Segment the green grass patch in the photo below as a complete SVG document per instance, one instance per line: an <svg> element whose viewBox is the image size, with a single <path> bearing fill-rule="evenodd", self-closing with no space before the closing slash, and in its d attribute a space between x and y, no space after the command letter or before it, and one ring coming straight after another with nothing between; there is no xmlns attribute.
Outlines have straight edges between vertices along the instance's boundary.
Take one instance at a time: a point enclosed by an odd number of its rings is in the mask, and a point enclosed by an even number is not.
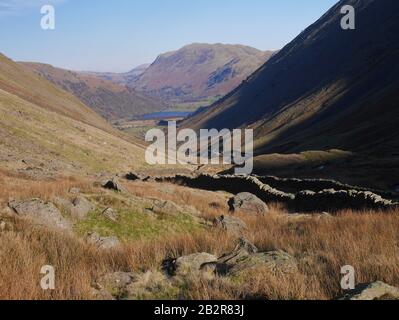
<svg viewBox="0 0 399 320"><path fill-rule="evenodd" d="M87 218L77 223L75 227L76 232L82 236L90 232L96 232L103 236L116 236L122 241L148 240L160 238L167 235L174 234L195 232L203 227L197 222L190 215L184 214L168 215L170 214L154 215L144 212L142 213L140 208L136 210L132 209L121 209L117 211L119 217L117 222L110 221L101 214L102 210L97 210L89 214Z"/></svg>

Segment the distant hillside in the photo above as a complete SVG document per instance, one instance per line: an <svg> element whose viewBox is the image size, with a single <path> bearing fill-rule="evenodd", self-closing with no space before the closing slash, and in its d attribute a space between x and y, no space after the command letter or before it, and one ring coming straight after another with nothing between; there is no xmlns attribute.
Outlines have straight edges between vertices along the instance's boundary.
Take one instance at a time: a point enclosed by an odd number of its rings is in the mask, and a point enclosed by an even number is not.
<svg viewBox="0 0 399 320"><path fill-rule="evenodd" d="M335 148L377 155L393 156L399 154L399 63L399 2L395 0L350 0L339 2L320 19L274 56L261 68L236 90L214 105L185 122L185 126L197 128L228 128L249 127L255 129L257 154L274 152L285 153L299 152L309 150L327 150ZM353 5L356 10L356 30L344 30L340 28L341 8L345 4Z"/></svg>
<svg viewBox="0 0 399 320"><path fill-rule="evenodd" d="M153 64L147 68L143 74L134 80L128 83L128 85L151 96L161 99L170 103L184 103L198 101L211 100L218 96L222 96L226 94L236 87L267 60L272 54L272 52L263 52L253 48L239 45L209 44L191 44L176 51L163 54L159 56Z"/></svg>
<svg viewBox="0 0 399 320"><path fill-rule="evenodd" d="M49 82L44 80L24 66L16 63L4 56L0 54L0 90L6 91L41 107L67 116L108 131L112 129L106 121L85 105L81 101L71 94L66 92Z"/></svg>
<svg viewBox="0 0 399 320"><path fill-rule="evenodd" d="M79 73L91 75L98 77L102 79L111 81L118 84L125 85L134 81L135 80L144 73L146 69L151 65L149 64L144 64L135 68L130 71L125 73L99 72L81 72Z"/></svg>
<svg viewBox="0 0 399 320"><path fill-rule="evenodd" d="M144 148L138 144L132 139L124 136L118 131L114 129L103 119L73 95L59 88L22 65L14 62L0 54L0 163L1 169L11 169L36 177L44 177L77 172L91 173L112 170L126 170L142 165L144 161Z"/></svg>
<svg viewBox="0 0 399 320"><path fill-rule="evenodd" d="M146 96L140 93L135 92L135 90L108 80L104 80L93 75L66 70L54 67L46 64L34 63L21 63L26 67L37 73L61 88L68 91L74 95L100 115L109 120L116 120L129 118L139 115L163 110L166 106L158 100Z"/></svg>

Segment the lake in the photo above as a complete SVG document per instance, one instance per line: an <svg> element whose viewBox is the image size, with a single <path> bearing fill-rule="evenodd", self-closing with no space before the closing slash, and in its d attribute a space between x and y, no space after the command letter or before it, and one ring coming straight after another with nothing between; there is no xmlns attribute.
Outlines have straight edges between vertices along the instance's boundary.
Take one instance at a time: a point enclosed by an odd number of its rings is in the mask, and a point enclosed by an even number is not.
<svg viewBox="0 0 399 320"><path fill-rule="evenodd" d="M169 111L171 112L164 111L166 112L157 112L144 115L139 117L141 121L142 120L157 120L170 119L181 118L185 118L192 114L192 112L174 111Z"/></svg>

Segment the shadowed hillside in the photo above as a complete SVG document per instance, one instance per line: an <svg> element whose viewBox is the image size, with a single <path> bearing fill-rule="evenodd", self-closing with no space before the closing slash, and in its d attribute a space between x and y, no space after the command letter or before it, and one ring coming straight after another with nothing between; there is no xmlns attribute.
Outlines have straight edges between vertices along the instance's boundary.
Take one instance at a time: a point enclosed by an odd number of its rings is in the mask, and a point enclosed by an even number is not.
<svg viewBox="0 0 399 320"><path fill-rule="evenodd" d="M274 56L234 92L218 102L211 108L187 121L185 125L197 128L223 128L250 127L255 129L257 154L276 152L284 153L311 150L327 150L335 148L368 153L390 155L397 152L399 145L399 135L397 130L399 115L399 95L399 66L397 62L399 57L399 2L392 0L372 0L358 1L352 0L339 2L319 20ZM345 4L353 5L356 9L356 30L343 30L340 26L340 9Z"/></svg>

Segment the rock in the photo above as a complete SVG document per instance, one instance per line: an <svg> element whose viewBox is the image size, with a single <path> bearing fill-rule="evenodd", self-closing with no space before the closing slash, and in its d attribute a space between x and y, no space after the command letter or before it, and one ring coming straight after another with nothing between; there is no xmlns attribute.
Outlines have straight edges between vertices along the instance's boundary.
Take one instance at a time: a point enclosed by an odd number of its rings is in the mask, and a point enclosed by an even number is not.
<svg viewBox="0 0 399 320"><path fill-rule="evenodd" d="M81 196L77 196L72 202L72 207L70 207L70 212L73 218L82 219L86 218L88 213L94 210L95 210L95 206L89 201L85 198Z"/></svg>
<svg viewBox="0 0 399 320"><path fill-rule="evenodd" d="M183 211L184 210L174 203L170 201L163 201L155 199L153 203L152 211L157 214L170 214L174 215L183 212Z"/></svg>
<svg viewBox="0 0 399 320"><path fill-rule="evenodd" d="M140 175L133 172L131 172L127 174L126 173L125 178L128 180L133 181L142 180L145 178L141 176Z"/></svg>
<svg viewBox="0 0 399 320"><path fill-rule="evenodd" d="M110 208L106 208L102 213L103 216L109 220L113 222L117 222L118 216L118 214L114 209Z"/></svg>
<svg viewBox="0 0 399 320"><path fill-rule="evenodd" d="M95 289L101 293L106 296L107 294L117 299L121 299L127 297L128 293L127 286L132 283L134 279L134 273L118 272L106 274L97 279L94 285Z"/></svg>
<svg viewBox="0 0 399 320"><path fill-rule="evenodd" d="M177 299L178 297L179 289L174 287L164 274L160 272L156 271L148 271L148 272L141 274L136 275L133 282L128 285L126 289L127 291L128 299L133 300L162 300Z"/></svg>
<svg viewBox="0 0 399 320"><path fill-rule="evenodd" d="M243 272L252 270L263 267L268 268L271 272L278 273L292 273L298 270L297 262L295 258L282 251L274 251L263 253L258 253L258 249L251 243L248 240L241 238L237 246L233 251L222 256L214 263L209 263L202 268L208 268L208 270L213 268L216 273L222 276L231 275L237 275Z"/></svg>
<svg viewBox="0 0 399 320"><path fill-rule="evenodd" d="M229 275L236 275L246 271L262 267L265 267L274 273L282 273L284 274L297 272L298 270L296 259L291 256L287 253L283 251L270 251L272 252L260 253L256 253L242 258L238 260L236 264L228 271Z"/></svg>
<svg viewBox="0 0 399 320"><path fill-rule="evenodd" d="M241 238L233 251L222 256L214 263L209 263L202 268L212 269L218 274L222 275L226 275L238 262L247 257L258 252L257 247L247 240L243 238Z"/></svg>
<svg viewBox="0 0 399 320"><path fill-rule="evenodd" d="M225 231L230 234L241 236L242 234L247 228L246 224L240 219L235 217L229 216L224 216L224 215L217 218L215 218L213 222L214 227L217 228L221 229Z"/></svg>
<svg viewBox="0 0 399 320"><path fill-rule="evenodd" d="M245 193L240 193L234 197L229 200L229 204L231 211L240 212L250 214L257 214L262 215L268 213L269 209L267 205L261 200L256 196L250 193L244 192Z"/></svg>
<svg viewBox="0 0 399 320"><path fill-rule="evenodd" d="M217 257L207 253L197 253L181 257L177 259L168 259L163 262L163 268L169 275L174 276L185 276L194 273L200 272L203 265L213 262L217 262Z"/></svg>
<svg viewBox="0 0 399 320"><path fill-rule="evenodd" d="M360 285L355 289L353 293L347 295L340 300L366 300L364 301L371 300L399 300L399 288L394 287L382 282L378 281L370 284L366 284Z"/></svg>
<svg viewBox="0 0 399 320"><path fill-rule="evenodd" d="M29 218L39 225L47 227L60 229L65 230L71 230L71 223L64 218L61 213L55 206L54 204L49 202L45 202L39 199L29 199L31 200L15 201L10 201L9 206L17 215Z"/></svg>
<svg viewBox="0 0 399 320"><path fill-rule="evenodd" d="M125 188L122 185L117 177L112 178L114 179L108 180L102 183L102 187L106 189L108 189L120 192L125 192Z"/></svg>
<svg viewBox="0 0 399 320"><path fill-rule="evenodd" d="M89 233L86 237L86 242L90 244L94 245L100 249L109 250L107 249L112 249L116 248L120 246L120 243L117 237L102 237L97 233Z"/></svg>
<svg viewBox="0 0 399 320"><path fill-rule="evenodd" d="M102 300L151 300L168 299L172 298L177 299L179 291L178 288L174 288L165 275L157 271L149 271L145 273L138 274L123 272L118 272L106 274L97 279L93 286L93 295L95 299Z"/></svg>

